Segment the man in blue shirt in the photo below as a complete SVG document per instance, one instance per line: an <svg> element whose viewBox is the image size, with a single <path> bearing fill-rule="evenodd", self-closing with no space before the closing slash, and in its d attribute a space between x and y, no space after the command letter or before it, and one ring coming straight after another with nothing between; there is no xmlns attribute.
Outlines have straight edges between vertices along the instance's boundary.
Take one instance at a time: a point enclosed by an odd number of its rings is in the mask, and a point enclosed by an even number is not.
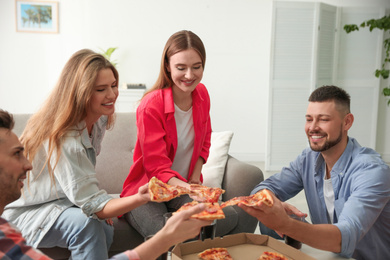
<svg viewBox="0 0 390 260"><path fill-rule="evenodd" d="M283 168L281 172L270 177L256 186L252 194L264 189L270 190L274 196L274 204L271 208L262 204L255 208L249 208L244 205L240 205L246 212L255 217L264 225L280 234L288 236L316 248L337 253L345 257L352 257L358 259L384 259L390 256L390 169L382 160L379 154L369 148L361 147L355 139L348 136L348 131L352 126L354 118L350 111L350 96L343 90L334 86L324 86L315 90L309 98L309 104L307 109L305 130L310 146L303 151L288 167ZM292 213L302 218L306 215L291 205L284 202L299 193L304 188L312 223L302 222L288 216Z"/></svg>

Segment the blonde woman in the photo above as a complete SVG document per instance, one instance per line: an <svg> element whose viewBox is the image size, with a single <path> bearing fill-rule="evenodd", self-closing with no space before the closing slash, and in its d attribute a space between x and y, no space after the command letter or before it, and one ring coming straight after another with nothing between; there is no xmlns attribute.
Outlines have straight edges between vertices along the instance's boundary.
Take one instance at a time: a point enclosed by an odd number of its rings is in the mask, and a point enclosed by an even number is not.
<svg viewBox="0 0 390 260"><path fill-rule="evenodd" d="M22 186L20 180L26 179L26 172L32 169L32 165L23 154L23 147L20 143L17 137L12 131L14 123L12 115L5 111L0 109L0 190L0 216L3 212L4 206L19 198L21 194L20 190ZM136 260L143 259L155 259L173 245L194 236L199 233L199 227L210 224L210 221L203 221L194 219L190 219L191 216L204 210L204 205L201 204L188 210L180 212L169 219L163 229L150 239L138 246L133 250L128 250L115 256L111 259L119 260L132 259ZM7 259L38 259L42 260L50 258L26 244L26 242L20 232L11 226L8 221L0 217L0 256L6 255ZM87 255L91 259L95 255Z"/></svg>
<svg viewBox="0 0 390 260"><path fill-rule="evenodd" d="M73 259L107 259L108 251L113 239L113 229L110 218L123 214L149 201L148 191L145 185L139 187L138 191L132 196L114 199L103 190L99 189L94 168L96 160L105 131L113 125L114 121L115 102L118 96L118 73L114 66L101 55L89 50L80 50L74 54L66 64L56 86L42 107L28 122L21 138L27 156L33 166L24 189L24 195L18 200L7 207L4 213L5 218L17 225L29 244L35 247L44 248L57 246L67 248L71 251Z"/></svg>

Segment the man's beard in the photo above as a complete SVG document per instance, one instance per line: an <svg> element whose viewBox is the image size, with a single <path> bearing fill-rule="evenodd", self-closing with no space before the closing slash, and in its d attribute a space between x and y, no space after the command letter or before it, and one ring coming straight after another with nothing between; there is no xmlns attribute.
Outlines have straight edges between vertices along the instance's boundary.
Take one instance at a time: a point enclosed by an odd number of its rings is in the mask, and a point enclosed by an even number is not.
<svg viewBox="0 0 390 260"><path fill-rule="evenodd" d="M319 152L323 152L330 149L331 148L338 144L342 139L342 131L340 131L340 133L337 139L335 140L326 140L325 144L319 147L318 146L316 147L309 141L310 146L313 151Z"/></svg>

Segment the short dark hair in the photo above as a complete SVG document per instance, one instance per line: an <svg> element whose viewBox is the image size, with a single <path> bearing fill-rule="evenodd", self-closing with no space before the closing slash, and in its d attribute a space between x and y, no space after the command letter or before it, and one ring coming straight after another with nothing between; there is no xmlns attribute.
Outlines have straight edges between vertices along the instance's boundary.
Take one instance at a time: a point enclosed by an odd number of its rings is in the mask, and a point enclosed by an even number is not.
<svg viewBox="0 0 390 260"><path fill-rule="evenodd" d="M14 126L14 120L12 115L6 111L0 109L0 128L5 128L9 130L12 130Z"/></svg>
<svg viewBox="0 0 390 260"><path fill-rule="evenodd" d="M310 102L317 102L334 101L341 111L342 109L346 114L350 113L350 95L343 89L336 86L331 85L328 85L320 87L313 91L308 100Z"/></svg>

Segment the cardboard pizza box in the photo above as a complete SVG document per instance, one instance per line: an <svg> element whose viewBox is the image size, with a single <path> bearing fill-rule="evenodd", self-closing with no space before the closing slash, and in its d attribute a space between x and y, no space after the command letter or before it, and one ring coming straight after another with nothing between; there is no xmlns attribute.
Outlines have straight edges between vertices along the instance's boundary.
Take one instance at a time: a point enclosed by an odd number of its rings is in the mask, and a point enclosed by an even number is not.
<svg viewBox="0 0 390 260"><path fill-rule="evenodd" d="M285 243L271 237L264 235L260 235L249 233L242 233L214 238L213 240L209 239L182 243L176 245L172 251L172 260L200 260L196 255L204 250L215 247L223 247L227 249L234 260L257 260L264 251L271 251L280 253L293 260L311 260L315 259L292 247L285 244Z"/></svg>

